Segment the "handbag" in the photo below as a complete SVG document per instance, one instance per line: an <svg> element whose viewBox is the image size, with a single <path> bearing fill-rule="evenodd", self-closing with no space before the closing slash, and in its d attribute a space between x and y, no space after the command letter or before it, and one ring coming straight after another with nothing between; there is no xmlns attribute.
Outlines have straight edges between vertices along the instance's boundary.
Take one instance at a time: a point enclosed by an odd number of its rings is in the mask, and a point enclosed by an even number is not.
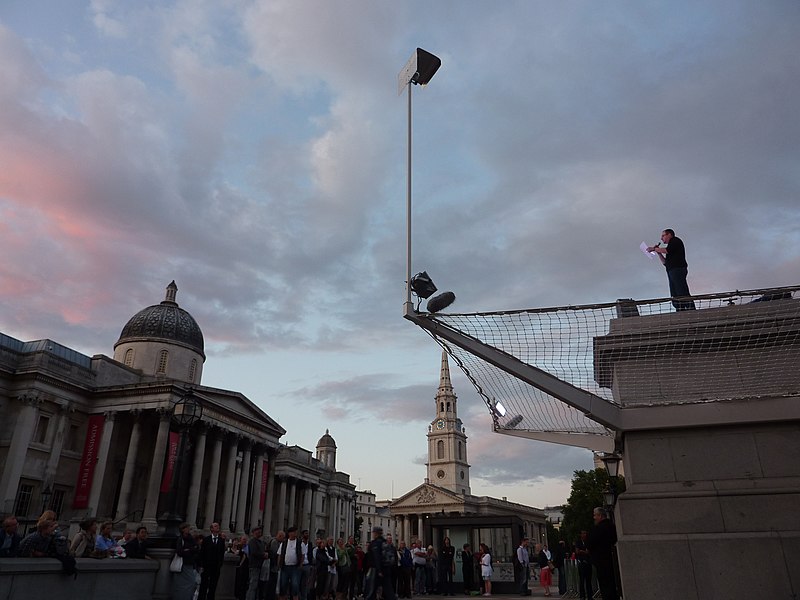
<svg viewBox="0 0 800 600"><path fill-rule="evenodd" d="M180 555L176 553L172 559L169 567L169 571L173 573L181 573L183 564L183 559Z"/></svg>

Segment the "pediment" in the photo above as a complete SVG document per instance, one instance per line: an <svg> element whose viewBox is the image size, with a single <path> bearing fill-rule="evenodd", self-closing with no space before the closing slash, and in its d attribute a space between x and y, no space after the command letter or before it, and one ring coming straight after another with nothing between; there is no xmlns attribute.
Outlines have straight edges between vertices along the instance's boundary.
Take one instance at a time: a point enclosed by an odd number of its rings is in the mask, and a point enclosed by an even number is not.
<svg viewBox="0 0 800 600"><path fill-rule="evenodd" d="M212 423L218 423L222 426L241 431L265 440L276 442L286 431L273 419L241 393L213 388L195 388L195 392L204 402L204 412L203 419Z"/></svg>
<svg viewBox="0 0 800 600"><path fill-rule="evenodd" d="M465 500L464 496L438 486L427 483L423 483L405 494L391 504L391 509L393 513L403 509L412 509L416 511L422 509L426 511L438 511L444 509L447 511L460 509L464 506Z"/></svg>

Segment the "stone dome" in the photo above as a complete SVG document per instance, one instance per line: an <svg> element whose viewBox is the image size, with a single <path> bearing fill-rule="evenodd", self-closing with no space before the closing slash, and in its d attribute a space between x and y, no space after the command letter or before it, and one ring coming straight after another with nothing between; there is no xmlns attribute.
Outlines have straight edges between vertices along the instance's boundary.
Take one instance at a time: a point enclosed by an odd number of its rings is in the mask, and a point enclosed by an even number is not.
<svg viewBox="0 0 800 600"><path fill-rule="evenodd" d="M326 433L320 438L317 444L317 449L324 448L331 448L336 449L336 444L334 438L329 434L329 430L326 428Z"/></svg>
<svg viewBox="0 0 800 600"><path fill-rule="evenodd" d="M198 353L205 359L203 334L195 319L186 311L180 308L175 300L177 287L174 281L167 287L166 299L159 304L147 307L135 314L123 328L119 338L113 348L127 342L142 341L163 341L184 346Z"/></svg>

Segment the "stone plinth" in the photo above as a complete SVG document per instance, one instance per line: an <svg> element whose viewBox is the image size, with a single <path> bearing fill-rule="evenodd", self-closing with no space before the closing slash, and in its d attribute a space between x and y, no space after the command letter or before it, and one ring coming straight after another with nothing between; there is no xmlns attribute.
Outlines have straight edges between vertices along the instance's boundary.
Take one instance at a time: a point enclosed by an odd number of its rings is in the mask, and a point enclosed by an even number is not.
<svg viewBox="0 0 800 600"><path fill-rule="evenodd" d="M611 388L623 411L657 411L663 422L617 432L622 447L627 489L617 503L618 555L626 599L734 600L755 598L752 581L758 579L758 597L795 599L800 593L800 338L800 301L779 301L646 317L628 317L612 320L608 336L595 340L595 373L598 383ZM767 420L759 408L780 399L783 421L772 412ZM687 426L686 412L702 406L696 426ZM741 415L743 405L748 407L748 422L728 415ZM671 412L680 412L680 419L670 419Z"/></svg>

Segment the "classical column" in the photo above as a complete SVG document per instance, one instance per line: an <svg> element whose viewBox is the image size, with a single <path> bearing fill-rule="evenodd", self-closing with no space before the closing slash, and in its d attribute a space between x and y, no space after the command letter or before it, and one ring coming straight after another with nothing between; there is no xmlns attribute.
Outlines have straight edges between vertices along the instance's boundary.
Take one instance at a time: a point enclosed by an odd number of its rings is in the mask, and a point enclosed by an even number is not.
<svg viewBox="0 0 800 600"><path fill-rule="evenodd" d="M275 488L275 452L273 451L268 454L269 458L268 469L268 476L266 492L266 501L263 516L264 521L263 528L265 533L273 534L272 521L272 516L274 504Z"/></svg>
<svg viewBox="0 0 800 600"><path fill-rule="evenodd" d="M202 475L204 462L206 439L208 428L207 423L201 422L198 425L198 429L195 442L195 447L194 460L191 477L189 495L187 500L186 521L195 526L197 519L197 515L202 479Z"/></svg>
<svg viewBox="0 0 800 600"><path fill-rule="evenodd" d="M424 539L423 516L420 514L418 514L418 538L419 540L423 540L424 543L430 543L426 540L424 540Z"/></svg>
<svg viewBox="0 0 800 600"><path fill-rule="evenodd" d="M115 517L119 521L128 515L129 504L136 464L141 434L141 410L132 410L133 423L126 458L124 470Z"/></svg>
<svg viewBox="0 0 800 600"><path fill-rule="evenodd" d="M68 430L68 426L70 421L68 413L73 412L69 402L63 401L59 406L59 415L56 430L47 463L45 467L44 476L42 483L43 487L52 486L57 471L64 442L65 434Z"/></svg>
<svg viewBox="0 0 800 600"><path fill-rule="evenodd" d="M157 528L157 515L160 487L168 438L171 415L171 410L158 409L159 425L148 482L142 525L152 529Z"/></svg>
<svg viewBox="0 0 800 600"><path fill-rule="evenodd" d="M206 524L209 525L217 520L216 507L216 501L218 489L220 466L222 455L222 448L224 436L224 432L219 429L215 429L212 435L214 443L211 460L210 474L204 511Z"/></svg>
<svg viewBox="0 0 800 600"><path fill-rule="evenodd" d="M280 483L279 488L278 504L277 523L275 527L276 532L285 528L286 502L286 497L287 479L282 476L279 479Z"/></svg>
<svg viewBox="0 0 800 600"><path fill-rule="evenodd" d="M230 447L227 459L227 465L225 473L225 484L223 490L223 505L221 518L222 520L221 527L226 533L231 533L232 513L232 506L236 466L236 461L238 453L238 436L234 436L233 439L229 440Z"/></svg>
<svg viewBox="0 0 800 600"><path fill-rule="evenodd" d="M404 536L407 544L410 548L411 533L410 529L411 525L410 515L403 515L403 524Z"/></svg>
<svg viewBox="0 0 800 600"><path fill-rule="evenodd" d="M310 486L306 486L304 490L304 507L301 521L302 525L300 527L301 529L309 529L310 537L312 540L314 533L312 529L312 519L311 515L312 505L313 488Z"/></svg>
<svg viewBox="0 0 800 600"><path fill-rule="evenodd" d="M0 499L3 503L4 513L12 514L16 497L28 447L32 438L36 422L37 407L41 402L38 396L24 394L16 398L22 405L13 428L13 432L11 441L0 481Z"/></svg>
<svg viewBox="0 0 800 600"><path fill-rule="evenodd" d="M238 504L236 514L236 524L238 531L244 531L246 510L248 495L248 491L250 475L252 469L251 458L251 448L252 444L250 440L245 440L243 455L242 465L240 473Z"/></svg>
<svg viewBox="0 0 800 600"><path fill-rule="evenodd" d="M315 537L317 528L317 507L318 501L317 488L313 486L310 489L310 496L311 498L310 503L311 507L309 519L309 527L310 537Z"/></svg>
<svg viewBox="0 0 800 600"><path fill-rule="evenodd" d="M330 495L330 510L329 519L330 525L328 537L332 537L336 540L339 534L339 525L338 521L339 509L339 497L336 495Z"/></svg>
<svg viewBox="0 0 800 600"><path fill-rule="evenodd" d="M287 524L290 526L297 524L296 513L296 501L297 479L291 479L289 483L289 495Z"/></svg>
<svg viewBox="0 0 800 600"><path fill-rule="evenodd" d="M262 480L264 460L264 452L262 446L255 446L253 452L253 459L255 459L255 466L253 478L253 484L251 496L251 506L249 523L251 528L256 525L261 521L261 511L260 504L262 487L263 483Z"/></svg>
<svg viewBox="0 0 800 600"><path fill-rule="evenodd" d="M116 413L112 411L104 413L105 420L104 426L98 450L98 457L88 505L93 514L99 514L99 503L105 475L111 439L113 432Z"/></svg>

